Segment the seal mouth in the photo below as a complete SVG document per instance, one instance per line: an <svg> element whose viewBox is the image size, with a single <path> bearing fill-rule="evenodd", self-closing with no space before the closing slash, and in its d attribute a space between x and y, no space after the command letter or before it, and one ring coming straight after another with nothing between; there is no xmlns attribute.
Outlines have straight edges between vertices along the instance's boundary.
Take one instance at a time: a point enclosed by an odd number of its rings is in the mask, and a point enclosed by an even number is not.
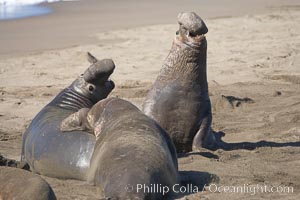
<svg viewBox="0 0 300 200"><path fill-rule="evenodd" d="M108 91L112 91L115 87L115 83L110 79L109 78L106 82L105 80L105 86Z"/></svg>
<svg viewBox="0 0 300 200"><path fill-rule="evenodd" d="M183 41L187 40L188 42L195 43L200 43L206 39L206 38L205 34L195 35L192 33L188 31L184 31L186 32L184 34L180 33L180 31L179 29L176 33L177 37L178 40Z"/></svg>

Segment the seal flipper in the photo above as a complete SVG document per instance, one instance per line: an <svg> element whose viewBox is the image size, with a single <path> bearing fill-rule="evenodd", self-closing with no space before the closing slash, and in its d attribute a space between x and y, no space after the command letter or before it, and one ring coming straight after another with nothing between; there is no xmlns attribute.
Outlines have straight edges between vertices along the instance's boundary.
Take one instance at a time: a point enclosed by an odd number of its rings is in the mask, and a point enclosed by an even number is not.
<svg viewBox="0 0 300 200"><path fill-rule="evenodd" d="M94 134L93 133L87 120L87 116L90 109L86 108L83 108L78 111L70 115L61 122L60 129L63 132L68 132L77 130L86 131L92 134Z"/></svg>
<svg viewBox="0 0 300 200"><path fill-rule="evenodd" d="M216 144L216 139L214 135L211 127L212 121L212 115L210 112L203 120L198 131L194 137L193 139L192 150L194 151L198 151L202 148L213 149Z"/></svg>

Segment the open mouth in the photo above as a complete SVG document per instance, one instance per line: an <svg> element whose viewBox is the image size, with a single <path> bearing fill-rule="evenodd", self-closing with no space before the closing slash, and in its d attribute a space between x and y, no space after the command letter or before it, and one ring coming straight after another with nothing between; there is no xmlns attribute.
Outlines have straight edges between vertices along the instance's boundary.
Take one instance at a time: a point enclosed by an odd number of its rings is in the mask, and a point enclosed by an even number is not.
<svg viewBox="0 0 300 200"><path fill-rule="evenodd" d="M107 90L111 91L115 88L115 84L112 80L108 79L105 83L105 86Z"/></svg>
<svg viewBox="0 0 300 200"><path fill-rule="evenodd" d="M188 37L196 42L200 42L205 39L205 34L199 34L201 35L194 34L188 31L187 33L187 37Z"/></svg>
<svg viewBox="0 0 300 200"><path fill-rule="evenodd" d="M176 33L176 35L184 38L191 42L198 43L202 42L206 37L205 38L205 34L195 34L188 31L189 30L184 31L184 33L181 33L179 29Z"/></svg>

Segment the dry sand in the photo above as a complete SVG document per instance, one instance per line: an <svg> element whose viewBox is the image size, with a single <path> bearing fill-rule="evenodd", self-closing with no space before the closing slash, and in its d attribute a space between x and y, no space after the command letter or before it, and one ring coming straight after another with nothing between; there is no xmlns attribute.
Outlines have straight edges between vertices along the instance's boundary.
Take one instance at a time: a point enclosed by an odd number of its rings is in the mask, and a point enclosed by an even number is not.
<svg viewBox="0 0 300 200"><path fill-rule="evenodd" d="M220 137L224 132L223 147L215 151L206 151L179 156L180 171L186 178L190 177L194 185L200 186L211 183L221 186L241 186L246 185L289 186L294 188L293 193L267 193L259 192L254 195L247 193L212 192L208 190L178 198L187 199L295 199L300 199L300 62L300 6L271 9L263 14L206 20L209 31L207 35L208 45L208 73L209 87L213 108L213 128ZM113 78L117 87L111 95L127 99L140 107L146 94L158 73L169 50L178 25L174 24L156 25L98 33L93 35L93 43L63 49L42 51L22 56L18 55L0 59L0 153L9 158L20 159L21 136L30 121L44 105L88 67L85 55L88 50L100 58L112 58L117 66ZM102 195L100 190L83 182L71 180L65 181L44 177L52 186L59 199L97 199Z"/></svg>

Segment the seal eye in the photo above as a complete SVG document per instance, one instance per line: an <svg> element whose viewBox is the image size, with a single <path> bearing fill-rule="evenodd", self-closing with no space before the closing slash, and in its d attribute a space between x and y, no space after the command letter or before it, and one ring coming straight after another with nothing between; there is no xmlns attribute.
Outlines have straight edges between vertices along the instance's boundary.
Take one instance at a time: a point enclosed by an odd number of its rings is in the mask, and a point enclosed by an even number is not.
<svg viewBox="0 0 300 200"><path fill-rule="evenodd" d="M91 84L89 87L89 91L93 91L94 89L94 88Z"/></svg>

